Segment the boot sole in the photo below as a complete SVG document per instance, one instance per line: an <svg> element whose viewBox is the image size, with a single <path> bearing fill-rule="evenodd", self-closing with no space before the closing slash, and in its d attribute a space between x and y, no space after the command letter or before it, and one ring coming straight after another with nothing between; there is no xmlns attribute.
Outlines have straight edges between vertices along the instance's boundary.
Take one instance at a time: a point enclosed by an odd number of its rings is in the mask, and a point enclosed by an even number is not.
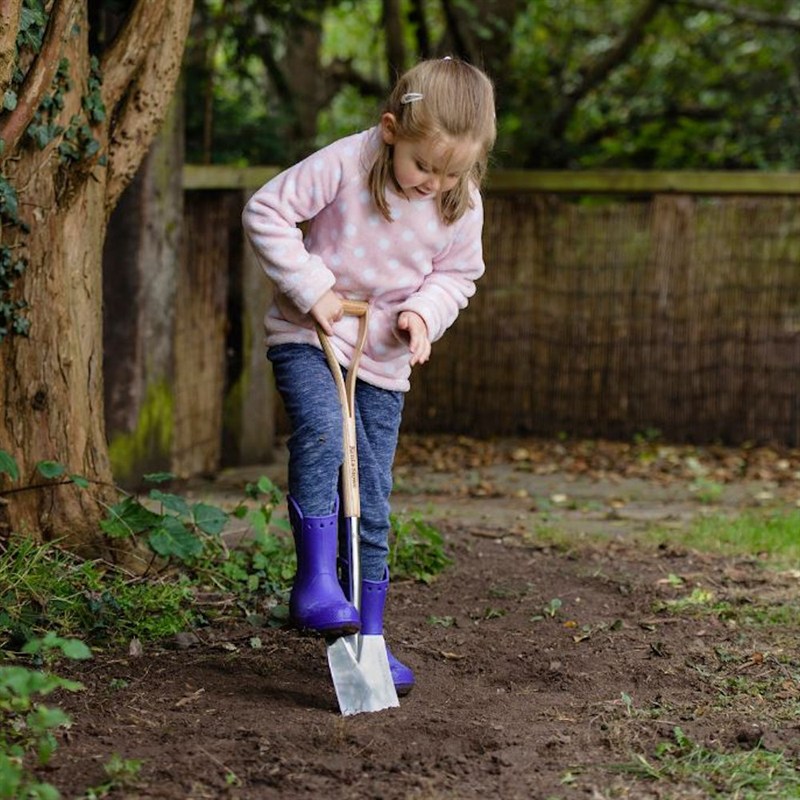
<svg viewBox="0 0 800 800"><path fill-rule="evenodd" d="M327 628L316 628L307 626L293 621L292 623L297 630L306 633L320 635L327 639L336 639L344 636L356 634L360 631L360 627L355 625Z"/></svg>

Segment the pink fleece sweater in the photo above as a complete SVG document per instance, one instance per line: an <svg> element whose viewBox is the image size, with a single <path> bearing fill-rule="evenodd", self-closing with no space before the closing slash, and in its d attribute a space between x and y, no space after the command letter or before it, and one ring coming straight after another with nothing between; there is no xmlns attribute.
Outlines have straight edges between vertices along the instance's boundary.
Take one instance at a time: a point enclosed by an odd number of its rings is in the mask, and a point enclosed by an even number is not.
<svg viewBox="0 0 800 800"><path fill-rule="evenodd" d="M386 189L393 220L389 222L378 212L367 188L367 176L378 141L377 127L336 141L276 176L251 197L243 212L243 226L258 261L275 286L275 299L265 318L267 347L290 342L319 345L309 311L329 288L348 299L367 300L370 304L370 327L358 377L383 389L408 391L410 371L410 350L397 328L398 314L409 309L424 318L431 343L440 338L467 304L484 269L481 241L483 210L478 188L472 189L472 207L456 224L443 224L433 199L408 200ZM341 364L348 366L354 349L358 324L356 318L346 317L335 325L331 342ZM297 224L309 220L305 239Z"/></svg>

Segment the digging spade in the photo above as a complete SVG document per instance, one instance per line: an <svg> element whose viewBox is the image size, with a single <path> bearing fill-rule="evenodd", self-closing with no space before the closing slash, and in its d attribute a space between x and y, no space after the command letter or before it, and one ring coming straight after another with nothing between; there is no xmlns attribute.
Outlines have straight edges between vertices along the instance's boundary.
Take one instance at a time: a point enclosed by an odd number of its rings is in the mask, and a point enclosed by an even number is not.
<svg viewBox="0 0 800 800"><path fill-rule="evenodd" d="M369 307L367 303L356 301L344 301L344 314L358 317L359 323L357 342L346 380L329 340L318 325L317 332L334 379L342 408L344 457L342 468L341 492L345 534L343 544L350 575L342 576L349 581L349 598L357 610L361 612L361 581L359 543L360 529L360 502L356 440L355 405L355 387L359 362L364 348L369 322ZM337 638L327 644L328 663L342 715L379 711L399 704L390 670L384 636L358 633Z"/></svg>

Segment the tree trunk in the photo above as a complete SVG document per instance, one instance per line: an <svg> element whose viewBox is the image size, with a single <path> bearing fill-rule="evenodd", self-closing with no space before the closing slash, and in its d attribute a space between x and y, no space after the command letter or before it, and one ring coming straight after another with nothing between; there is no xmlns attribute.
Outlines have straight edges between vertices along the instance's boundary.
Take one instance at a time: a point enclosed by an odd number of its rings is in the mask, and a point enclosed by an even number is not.
<svg viewBox="0 0 800 800"><path fill-rule="evenodd" d="M21 484L28 488L13 495L8 508L12 530L36 533L47 539L64 538L67 546L84 541L88 530L96 530L102 501L108 499L111 477L103 427L101 292L101 257L105 215L104 169L94 166L92 178L75 180L59 164L55 140L43 150L28 147L6 165L6 176L18 190L20 206L28 211L30 233L17 233L15 244L25 249L29 264L24 276L23 296L30 308L31 329L29 338L12 337L2 345L3 380L0 386L0 443L14 455L20 469ZM72 472L96 481L91 491L82 491L73 483L44 480L34 469L40 460L56 460ZM77 75L88 74L88 61L82 33L72 41L68 58ZM66 94L65 118L80 112L80 96L76 91Z"/></svg>
<svg viewBox="0 0 800 800"><path fill-rule="evenodd" d="M35 199L42 221L33 225L25 243L31 263L25 278L24 296L34 317L30 338L14 337L4 345L2 383L0 387L0 441L17 459L23 485L50 484L34 472L39 460L55 459L70 471L97 481L92 491L82 491L73 483L29 489L15 494L9 507L11 528L21 532L40 532L45 539L65 538L68 545L84 540L88 532L96 530L101 501L107 498L111 476L103 426L102 331L99 305L104 208L102 184L86 180L57 215L46 216L40 209L58 205L44 162L50 158L46 152L20 160L11 174L15 183L27 185L22 201Z"/></svg>
<svg viewBox="0 0 800 800"><path fill-rule="evenodd" d="M96 553L102 540L98 524L113 493L104 421L102 299L102 253L107 221L120 193L133 176L163 118L177 79L192 5L191 0L140 0L133 4L125 24L104 55L102 96L106 112L104 119L88 121L100 153L65 162L57 150L64 139L58 135L41 150L30 145L22 134L42 98L51 89L51 61L68 60L70 85L54 121L67 130L73 117L87 118L82 102L90 93L87 0L56 0L51 7L51 21L40 53L20 89L18 108L0 118L0 136L6 143L0 169L18 193L21 214L30 232L5 227L0 242L18 246L29 262L20 282L22 295L29 305L30 337L11 336L0 345L0 448L9 451L20 468L20 480L12 487L3 476L0 491L11 489L0 509L4 528L48 540L57 539L76 550ZM87 490L67 481L44 479L37 474L36 463L51 459L91 482Z"/></svg>
<svg viewBox="0 0 800 800"><path fill-rule="evenodd" d="M394 85L397 79L406 69L406 55L403 37L403 22L399 0L383 0L383 22L386 40L387 72L389 86Z"/></svg>
<svg viewBox="0 0 800 800"><path fill-rule="evenodd" d="M320 46L322 34L321 25L317 18L310 17L299 20L293 31L294 45L287 50L282 66L292 99L293 118L289 133L290 138L288 147L289 157L292 161L305 157L314 149L314 138L317 132L317 116L325 89L324 71L320 68Z"/></svg>

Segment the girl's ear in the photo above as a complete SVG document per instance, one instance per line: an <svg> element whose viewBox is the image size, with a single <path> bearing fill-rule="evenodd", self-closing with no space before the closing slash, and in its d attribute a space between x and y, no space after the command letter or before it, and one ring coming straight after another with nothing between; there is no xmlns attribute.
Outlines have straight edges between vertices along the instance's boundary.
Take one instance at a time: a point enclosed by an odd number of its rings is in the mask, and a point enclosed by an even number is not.
<svg viewBox="0 0 800 800"><path fill-rule="evenodd" d="M397 124L395 116L391 112L386 112L381 117L380 124L382 137L385 144L392 145L395 143L397 136Z"/></svg>

